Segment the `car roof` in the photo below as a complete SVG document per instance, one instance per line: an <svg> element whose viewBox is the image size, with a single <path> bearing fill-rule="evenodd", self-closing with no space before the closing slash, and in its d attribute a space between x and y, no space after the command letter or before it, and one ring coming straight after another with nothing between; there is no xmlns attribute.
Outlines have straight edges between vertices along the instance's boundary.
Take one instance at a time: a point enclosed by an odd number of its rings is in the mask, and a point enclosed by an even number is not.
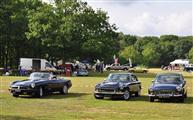
<svg viewBox="0 0 193 120"><path fill-rule="evenodd" d="M163 75L183 75L179 73L174 73L170 72L172 73L161 73L157 74L157 76L160 75L158 76Z"/></svg>
<svg viewBox="0 0 193 120"><path fill-rule="evenodd" d="M133 75L133 73L109 73L112 74L124 74Z"/></svg>

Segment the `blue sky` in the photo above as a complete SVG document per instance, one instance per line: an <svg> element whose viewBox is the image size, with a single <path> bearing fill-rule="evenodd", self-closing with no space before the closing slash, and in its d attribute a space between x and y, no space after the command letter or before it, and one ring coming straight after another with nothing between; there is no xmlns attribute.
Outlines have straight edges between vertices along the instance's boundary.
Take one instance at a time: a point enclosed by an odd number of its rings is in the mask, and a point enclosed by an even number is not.
<svg viewBox="0 0 193 120"><path fill-rule="evenodd" d="M191 0L83 0L86 1L91 6L95 9L96 9L100 8L108 13L110 23L113 24L114 22L119 29L117 30L126 34L130 34L142 36L150 35L153 36L157 36L165 34L173 34L185 36L186 35L193 35L193 18L192 20L193 12L193 1Z"/></svg>

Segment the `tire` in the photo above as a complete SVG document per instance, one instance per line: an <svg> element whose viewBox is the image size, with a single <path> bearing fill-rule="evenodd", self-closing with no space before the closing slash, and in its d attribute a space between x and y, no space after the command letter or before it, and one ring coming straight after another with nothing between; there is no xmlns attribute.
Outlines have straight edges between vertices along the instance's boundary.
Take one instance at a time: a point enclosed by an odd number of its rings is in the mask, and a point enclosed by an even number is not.
<svg viewBox="0 0 193 120"><path fill-rule="evenodd" d="M184 97L180 98L179 97L179 102L182 103L184 103Z"/></svg>
<svg viewBox="0 0 193 120"><path fill-rule="evenodd" d="M65 84L60 92L62 94L66 95L68 92L68 88Z"/></svg>
<svg viewBox="0 0 193 120"><path fill-rule="evenodd" d="M124 101L125 100L129 100L131 98L131 94L129 90L125 90L123 96Z"/></svg>
<svg viewBox="0 0 193 120"><path fill-rule="evenodd" d="M17 94L12 94L13 97L19 97L19 95Z"/></svg>
<svg viewBox="0 0 193 120"><path fill-rule="evenodd" d="M149 101L152 102L154 102L154 98L153 97L149 97Z"/></svg>
<svg viewBox="0 0 193 120"><path fill-rule="evenodd" d="M41 87L39 87L35 96L39 98L43 97L44 95L43 88Z"/></svg>
<svg viewBox="0 0 193 120"><path fill-rule="evenodd" d="M129 69L125 68L123 70L125 71Z"/></svg>
<svg viewBox="0 0 193 120"><path fill-rule="evenodd" d="M187 93L185 93L184 96L184 98L187 98Z"/></svg>
<svg viewBox="0 0 193 120"><path fill-rule="evenodd" d="M105 96L99 95L94 94L95 99L103 99L104 97Z"/></svg>
<svg viewBox="0 0 193 120"><path fill-rule="evenodd" d="M110 71L110 68L107 68L107 71Z"/></svg>
<svg viewBox="0 0 193 120"><path fill-rule="evenodd" d="M139 91L136 93L135 92L135 97L137 97L141 96L141 90L137 90Z"/></svg>

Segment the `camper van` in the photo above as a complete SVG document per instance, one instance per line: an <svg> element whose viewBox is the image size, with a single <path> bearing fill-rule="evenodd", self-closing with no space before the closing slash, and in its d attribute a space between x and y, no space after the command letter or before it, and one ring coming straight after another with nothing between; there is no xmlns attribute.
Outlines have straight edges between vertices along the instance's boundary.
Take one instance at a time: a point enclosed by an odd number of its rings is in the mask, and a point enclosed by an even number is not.
<svg viewBox="0 0 193 120"><path fill-rule="evenodd" d="M21 68L19 69L24 69L28 71L56 71L56 68L50 64L47 60L43 59L35 58L20 58L20 66Z"/></svg>

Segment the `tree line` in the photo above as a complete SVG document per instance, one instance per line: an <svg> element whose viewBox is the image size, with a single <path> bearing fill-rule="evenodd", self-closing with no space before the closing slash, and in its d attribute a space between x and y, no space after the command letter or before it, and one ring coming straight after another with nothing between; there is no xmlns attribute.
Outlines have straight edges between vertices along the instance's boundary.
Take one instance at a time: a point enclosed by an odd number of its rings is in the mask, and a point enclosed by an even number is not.
<svg viewBox="0 0 193 120"><path fill-rule="evenodd" d="M100 9L95 10L85 2L77 0L53 0L52 4L44 3L40 0L0 0L0 67L8 67L17 68L19 63L19 58L23 57L32 58L45 58L53 63L59 60L68 61L84 59L90 58L90 60L99 59L104 61L107 63L112 62L113 55L117 55L123 63L128 61L130 57L135 64L142 64L150 66L156 66L167 63L177 58L188 58L193 61L193 36L186 36L182 37L174 35L165 35L158 37L146 36L148 37L140 37L132 35L125 35L125 34L116 32L117 28L115 24L109 24L109 17L106 12Z"/></svg>

